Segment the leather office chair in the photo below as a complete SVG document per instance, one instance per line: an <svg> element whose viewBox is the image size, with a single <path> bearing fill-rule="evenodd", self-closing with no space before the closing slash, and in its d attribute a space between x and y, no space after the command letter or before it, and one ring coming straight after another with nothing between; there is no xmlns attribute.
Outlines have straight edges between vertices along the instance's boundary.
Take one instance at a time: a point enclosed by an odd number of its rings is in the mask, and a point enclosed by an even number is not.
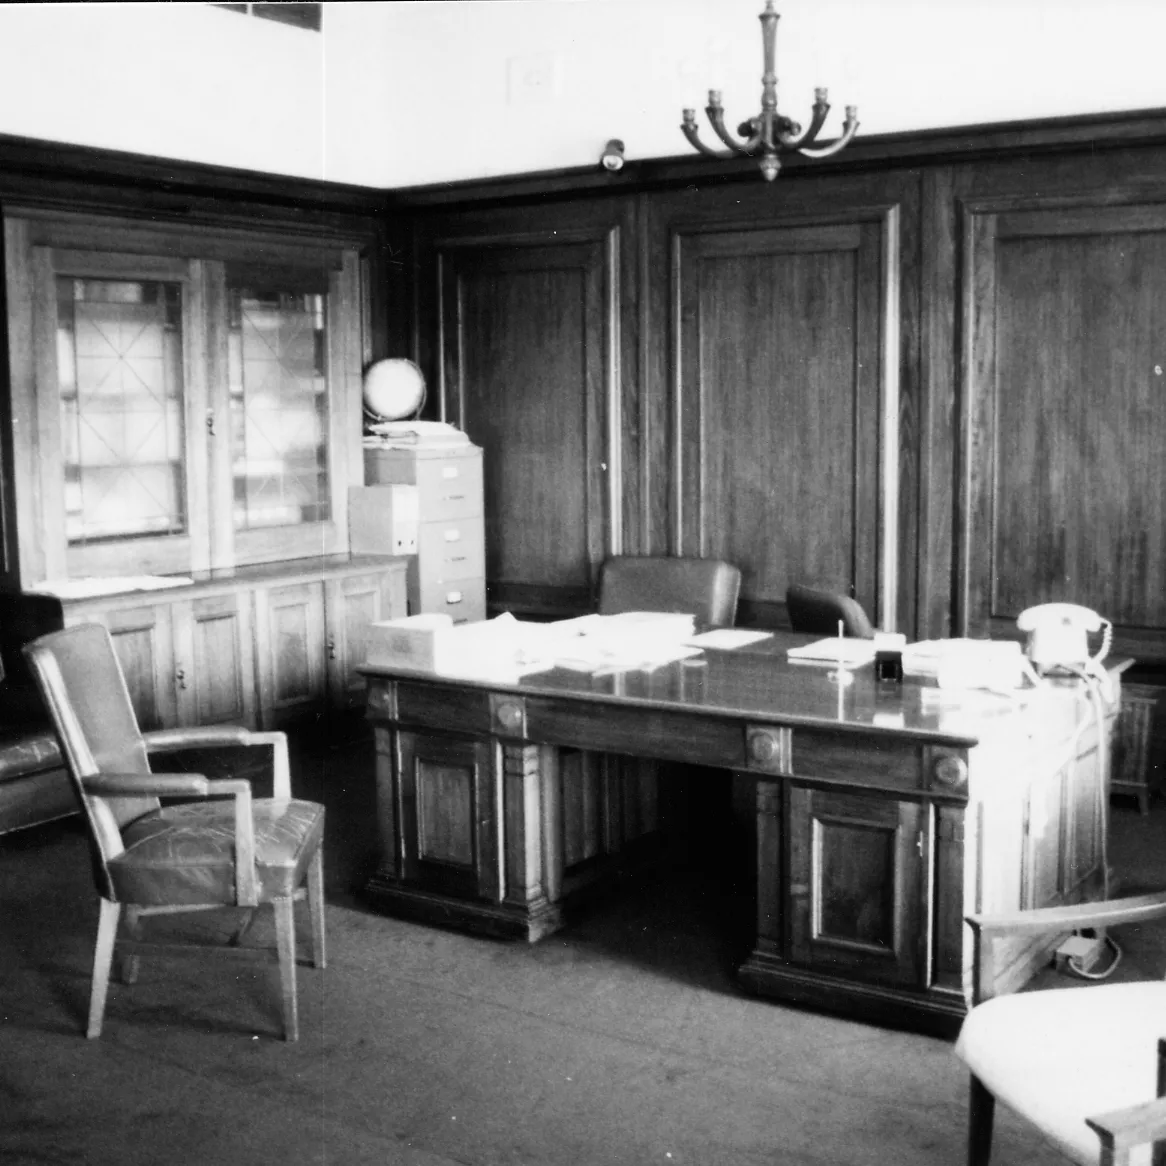
<svg viewBox="0 0 1166 1166"><path fill-rule="evenodd" d="M147 915L271 904L274 910L285 1039L298 1039L294 902L307 896L313 936L313 963L322 968L325 962L322 850L324 808L319 804L291 799L287 739L283 732L256 732L234 727L185 728L141 734L110 635L105 628L91 623L42 636L24 649L56 729L87 825L100 906L87 1032L90 1038L100 1036L114 947L131 957L123 966L124 980L134 982L138 952L162 945L137 942L140 919ZM152 772L147 754L181 749L264 745L272 750L273 798L252 800L250 781L239 779L210 780L200 774ZM119 942L117 934L124 907L129 940ZM159 798L211 799L162 805ZM252 918L250 914L235 936L236 945Z"/></svg>
<svg viewBox="0 0 1166 1166"><path fill-rule="evenodd" d="M1109 1166L1143 1163L1166 1166L1166 1139L1151 1152L1150 1143L1166 1136L1166 1030L1166 981L1100 984L1082 988L1040 990L982 999L991 990L993 942L1002 938L1142 922L1166 916L1165 892L1138 897L1020 912L996 917L968 917L977 939L975 1006L964 1021L955 1051L971 1072L968 1147L968 1166L988 1166L996 1099L1030 1122L1073 1163Z"/></svg>
<svg viewBox="0 0 1166 1166"><path fill-rule="evenodd" d="M661 611L693 614L698 628L729 627L734 623L740 586L740 571L736 566L720 560L662 556L611 556L601 567L598 606L599 614L617 614L630 611Z"/></svg>
<svg viewBox="0 0 1166 1166"><path fill-rule="evenodd" d="M787 611L793 631L825 635L837 635L839 621L843 622L845 635L857 638L873 638L874 629L862 606L851 597L795 584L788 587L786 595Z"/></svg>

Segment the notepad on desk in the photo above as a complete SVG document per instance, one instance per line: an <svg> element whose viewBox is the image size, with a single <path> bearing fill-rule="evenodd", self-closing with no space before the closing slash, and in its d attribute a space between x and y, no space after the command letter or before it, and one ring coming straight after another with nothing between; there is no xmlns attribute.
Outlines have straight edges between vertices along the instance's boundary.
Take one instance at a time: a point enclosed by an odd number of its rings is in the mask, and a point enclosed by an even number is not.
<svg viewBox="0 0 1166 1166"><path fill-rule="evenodd" d="M875 645L874 640L850 637L831 637L788 649L787 656L792 661L811 663L832 664L837 666L854 667L873 661L875 654Z"/></svg>

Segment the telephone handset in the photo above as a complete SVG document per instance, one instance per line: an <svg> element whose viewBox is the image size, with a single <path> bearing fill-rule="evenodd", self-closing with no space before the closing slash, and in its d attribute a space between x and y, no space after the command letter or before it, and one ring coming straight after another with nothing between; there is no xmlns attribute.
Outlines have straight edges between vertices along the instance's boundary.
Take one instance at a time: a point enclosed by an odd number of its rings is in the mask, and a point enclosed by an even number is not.
<svg viewBox="0 0 1166 1166"><path fill-rule="evenodd" d="M1112 639L1112 624L1090 609L1070 603L1051 603L1027 608L1017 619L1017 627L1028 634L1026 652L1038 673L1045 674L1059 670L1101 674L1100 663L1108 653ZM1103 632L1102 642L1096 654L1090 654L1087 633Z"/></svg>

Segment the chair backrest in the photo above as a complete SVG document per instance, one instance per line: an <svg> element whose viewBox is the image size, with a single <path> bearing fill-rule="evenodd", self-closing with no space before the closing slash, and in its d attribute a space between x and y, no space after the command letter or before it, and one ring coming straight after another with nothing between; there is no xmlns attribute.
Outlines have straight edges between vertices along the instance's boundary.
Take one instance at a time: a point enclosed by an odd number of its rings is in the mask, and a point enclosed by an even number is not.
<svg viewBox="0 0 1166 1166"><path fill-rule="evenodd" d="M598 608L600 614L617 614L629 611L659 611L692 613L699 627L726 627L734 624L740 585L740 570L723 560L657 556L612 556L605 561L601 569Z"/></svg>
<svg viewBox="0 0 1166 1166"><path fill-rule="evenodd" d="M150 773L149 760L123 673L107 629L97 624L83 624L39 637L23 649L60 740L67 767L89 826L99 884L107 880L103 865L122 851L120 827L161 804L156 797L99 797L85 792L82 779L101 773L119 774Z"/></svg>
<svg viewBox="0 0 1166 1166"><path fill-rule="evenodd" d="M793 631L825 635L837 635L839 621L843 623L845 635L857 638L873 638L874 629L862 606L851 597L801 585L795 584L787 588L786 599L787 611Z"/></svg>

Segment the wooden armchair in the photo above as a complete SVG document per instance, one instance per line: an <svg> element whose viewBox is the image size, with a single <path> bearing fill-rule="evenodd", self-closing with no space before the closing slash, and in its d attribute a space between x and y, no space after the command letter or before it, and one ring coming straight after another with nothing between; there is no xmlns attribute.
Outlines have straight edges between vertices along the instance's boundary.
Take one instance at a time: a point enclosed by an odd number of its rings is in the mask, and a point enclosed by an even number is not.
<svg viewBox="0 0 1166 1166"><path fill-rule="evenodd" d="M982 1000L983 985L991 985L994 941L1007 936L1108 927L1166 917L1166 892L1104 902L967 918L976 935L975 1005L964 1023L954 1051L971 1071L968 1147L968 1166L988 1166L995 1104L997 1099L1030 1122L1072 1162L1104 1166L1166 1165L1166 1039L1166 981L1111 983L1024 992Z"/></svg>
<svg viewBox="0 0 1166 1166"><path fill-rule="evenodd" d="M285 1039L298 1039L294 902L307 896L313 935L313 963L322 968L325 961L322 849L324 807L291 798L287 738L282 732L259 733L229 726L140 732L109 632L91 623L42 636L24 648L61 742L68 771L87 824L100 910L94 959L87 1036L100 1036L115 944L127 958L122 977L132 983L137 973L137 954L162 945L139 942L139 921L145 916L232 907L253 908L270 903L274 911ZM225 746L259 746L271 749L273 798L253 799L249 780L211 780L199 774L152 772L149 753ZM241 948L238 943L254 913L248 913L229 951L270 956L268 949ZM123 909L128 938L117 940ZM186 799L162 806L160 799Z"/></svg>

